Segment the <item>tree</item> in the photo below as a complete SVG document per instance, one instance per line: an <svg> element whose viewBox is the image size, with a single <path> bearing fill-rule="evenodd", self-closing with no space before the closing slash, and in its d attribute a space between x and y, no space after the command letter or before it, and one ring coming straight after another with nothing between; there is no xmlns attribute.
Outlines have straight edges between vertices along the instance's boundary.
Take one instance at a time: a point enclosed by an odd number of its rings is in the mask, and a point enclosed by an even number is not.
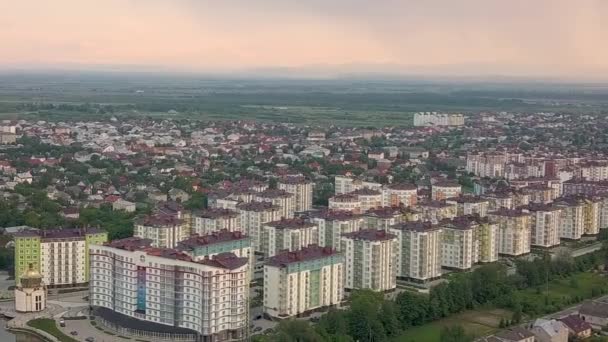
<svg viewBox="0 0 608 342"><path fill-rule="evenodd" d="M284 320L277 326L276 331L270 338L271 341L282 342L322 342L323 338L318 334L308 322L300 320Z"/></svg>
<svg viewBox="0 0 608 342"><path fill-rule="evenodd" d="M442 329L440 337L440 342L467 342L474 341L472 337L467 335L464 330L461 326L453 326L451 327L447 327Z"/></svg>

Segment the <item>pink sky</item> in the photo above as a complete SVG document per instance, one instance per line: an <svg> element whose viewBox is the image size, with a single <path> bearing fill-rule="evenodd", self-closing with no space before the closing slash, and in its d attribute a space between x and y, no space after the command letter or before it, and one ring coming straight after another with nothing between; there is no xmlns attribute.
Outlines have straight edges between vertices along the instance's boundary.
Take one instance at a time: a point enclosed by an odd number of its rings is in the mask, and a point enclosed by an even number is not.
<svg viewBox="0 0 608 342"><path fill-rule="evenodd" d="M67 66L132 65L165 68L171 70L222 71L283 67L334 66L407 72L416 68L441 71L446 70L472 74L480 73L557 75L584 78L608 75L608 24L602 23L608 16L608 0L305 0L98 0L5 0L0 2L0 67L31 66Z"/></svg>

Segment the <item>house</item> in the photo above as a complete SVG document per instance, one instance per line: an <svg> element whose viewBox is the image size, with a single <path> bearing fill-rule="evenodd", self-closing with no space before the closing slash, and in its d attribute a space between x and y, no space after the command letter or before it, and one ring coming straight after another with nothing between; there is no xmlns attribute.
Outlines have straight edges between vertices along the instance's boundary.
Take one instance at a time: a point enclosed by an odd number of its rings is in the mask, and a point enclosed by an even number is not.
<svg viewBox="0 0 608 342"><path fill-rule="evenodd" d="M112 203L113 210L120 210L128 212L134 212L136 209L136 204L122 199L118 199Z"/></svg>
<svg viewBox="0 0 608 342"><path fill-rule="evenodd" d="M62 209L61 216L67 219L72 219L76 220L79 219L79 212L80 212L79 208L73 207Z"/></svg>
<svg viewBox="0 0 608 342"><path fill-rule="evenodd" d="M588 301L581 306L579 310L579 317L583 320L591 325L595 329L601 329L608 324L608 303L597 301Z"/></svg>
<svg viewBox="0 0 608 342"><path fill-rule="evenodd" d="M569 333L568 329L566 325L560 321L556 320L537 319L533 324L531 331L536 338L536 342L568 342Z"/></svg>
<svg viewBox="0 0 608 342"><path fill-rule="evenodd" d="M15 176L14 181L18 183L26 183L31 184L33 180L33 177L29 171L21 173L19 173Z"/></svg>
<svg viewBox="0 0 608 342"><path fill-rule="evenodd" d="M575 339L584 339L590 337L592 333L592 328L590 324L582 319L576 315L572 315L559 319L568 329L570 336Z"/></svg>
<svg viewBox="0 0 608 342"><path fill-rule="evenodd" d="M185 191L181 189L174 188L169 191L169 195L170 199L174 201L183 203L189 200L190 199L190 195Z"/></svg>

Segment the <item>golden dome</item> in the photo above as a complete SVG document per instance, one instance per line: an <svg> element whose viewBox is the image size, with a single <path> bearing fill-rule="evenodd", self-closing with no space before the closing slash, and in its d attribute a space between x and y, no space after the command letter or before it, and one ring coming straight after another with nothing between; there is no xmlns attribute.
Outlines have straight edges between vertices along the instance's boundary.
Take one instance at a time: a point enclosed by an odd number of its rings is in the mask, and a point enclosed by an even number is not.
<svg viewBox="0 0 608 342"><path fill-rule="evenodd" d="M42 278L42 276L39 271L34 269L33 264L29 264L29 268L25 271L21 277L21 279L31 279Z"/></svg>

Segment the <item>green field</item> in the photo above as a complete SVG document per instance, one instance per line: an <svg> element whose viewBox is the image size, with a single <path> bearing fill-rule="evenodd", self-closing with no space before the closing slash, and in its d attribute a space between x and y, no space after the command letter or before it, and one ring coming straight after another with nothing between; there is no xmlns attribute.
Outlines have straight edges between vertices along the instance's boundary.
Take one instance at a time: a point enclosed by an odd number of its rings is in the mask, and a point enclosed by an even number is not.
<svg viewBox="0 0 608 342"><path fill-rule="evenodd" d="M540 316L550 312L556 312L589 298L599 296L598 288L608 289L608 278L600 274L587 272L577 274L563 279L550 281L548 288L548 299L545 299L546 287L532 288L519 291L515 293L524 307L524 312L534 308L537 312L533 314L529 314L528 318ZM499 330L500 319L510 320L513 314L508 310L488 308L468 311L456 315L407 330L400 336L394 339L394 342L415 342L419 341L432 342L440 342L440 335L443 328L451 326L461 326L469 336L479 337L489 335Z"/></svg>
<svg viewBox="0 0 608 342"><path fill-rule="evenodd" d="M467 334L478 337L491 334L498 330L501 319L510 319L512 314L509 310L495 309L480 309L478 310L467 311L450 317L417 327L408 330L399 337L394 340L394 342L417 342L421 341L430 342L440 342L440 335L443 328L451 326L462 326Z"/></svg>
<svg viewBox="0 0 608 342"><path fill-rule="evenodd" d="M55 321L51 319L45 318L38 318L40 319L35 319L28 322L27 323L28 326L44 331L50 334L55 337L62 342L77 342L77 340L65 334L61 331L58 328Z"/></svg>

